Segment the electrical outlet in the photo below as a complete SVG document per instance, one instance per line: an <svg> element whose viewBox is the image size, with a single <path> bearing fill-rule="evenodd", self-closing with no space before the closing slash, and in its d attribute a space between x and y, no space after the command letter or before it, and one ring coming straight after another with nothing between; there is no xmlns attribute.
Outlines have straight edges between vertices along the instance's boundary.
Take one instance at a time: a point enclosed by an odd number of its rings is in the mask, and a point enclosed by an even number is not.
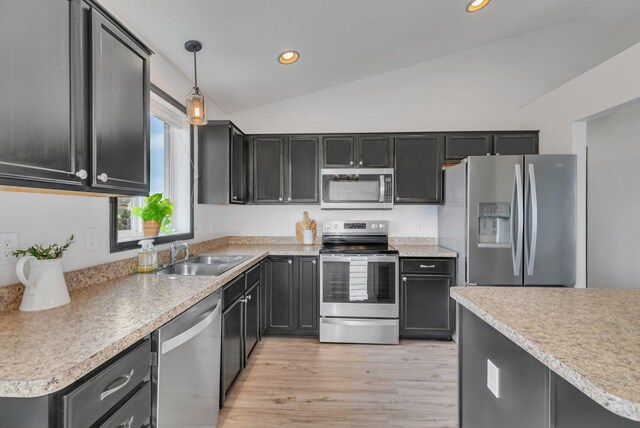
<svg viewBox="0 0 640 428"><path fill-rule="evenodd" d="M16 263L17 259L12 253L17 249L17 245L18 233L7 233L5 234L0 234L0 264L9 264Z"/></svg>
<svg viewBox="0 0 640 428"><path fill-rule="evenodd" d="M420 229L420 220L418 219L414 219L412 223L414 232L415 231L419 231Z"/></svg>
<svg viewBox="0 0 640 428"><path fill-rule="evenodd" d="M213 232L214 230L214 223L215 222L211 221L209 223L209 232Z"/></svg>
<svg viewBox="0 0 640 428"><path fill-rule="evenodd" d="M97 240L98 230L94 228L88 228L86 231L86 250L90 251L92 250L96 250L97 248Z"/></svg>
<svg viewBox="0 0 640 428"><path fill-rule="evenodd" d="M500 375L500 370L491 360L487 359L487 386L489 390L493 393L496 398L500 398L500 389L499 387L500 383L499 379Z"/></svg>
<svg viewBox="0 0 640 428"><path fill-rule="evenodd" d="M290 228L290 221L287 219L286 219L282 221L283 229L288 231Z"/></svg>

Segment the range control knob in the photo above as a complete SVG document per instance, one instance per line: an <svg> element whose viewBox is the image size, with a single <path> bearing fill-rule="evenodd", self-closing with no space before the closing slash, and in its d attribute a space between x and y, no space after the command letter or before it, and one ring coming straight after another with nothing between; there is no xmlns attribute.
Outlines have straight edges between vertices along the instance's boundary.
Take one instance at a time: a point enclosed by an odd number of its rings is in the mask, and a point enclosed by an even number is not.
<svg viewBox="0 0 640 428"><path fill-rule="evenodd" d="M377 229L377 223L376 225L375 223L371 225L372 229Z"/></svg>

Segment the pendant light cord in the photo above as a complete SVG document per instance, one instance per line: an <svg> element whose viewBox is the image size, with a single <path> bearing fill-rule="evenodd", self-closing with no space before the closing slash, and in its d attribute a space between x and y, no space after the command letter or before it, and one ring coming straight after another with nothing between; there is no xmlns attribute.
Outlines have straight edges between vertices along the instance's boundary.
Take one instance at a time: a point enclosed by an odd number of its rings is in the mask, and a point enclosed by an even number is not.
<svg viewBox="0 0 640 428"><path fill-rule="evenodd" d="M197 53L198 52L194 51L194 75L195 87L198 88L197 73Z"/></svg>

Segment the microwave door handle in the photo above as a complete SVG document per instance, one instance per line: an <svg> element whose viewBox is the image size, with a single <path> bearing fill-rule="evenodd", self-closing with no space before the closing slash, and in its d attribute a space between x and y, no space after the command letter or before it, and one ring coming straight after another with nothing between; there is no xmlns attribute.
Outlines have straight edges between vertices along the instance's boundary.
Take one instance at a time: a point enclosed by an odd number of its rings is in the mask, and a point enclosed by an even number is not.
<svg viewBox="0 0 640 428"><path fill-rule="evenodd" d="M379 175L380 181L379 186L380 184L379 191L379 202L384 202L385 200L385 186L384 175L380 175L380 177Z"/></svg>

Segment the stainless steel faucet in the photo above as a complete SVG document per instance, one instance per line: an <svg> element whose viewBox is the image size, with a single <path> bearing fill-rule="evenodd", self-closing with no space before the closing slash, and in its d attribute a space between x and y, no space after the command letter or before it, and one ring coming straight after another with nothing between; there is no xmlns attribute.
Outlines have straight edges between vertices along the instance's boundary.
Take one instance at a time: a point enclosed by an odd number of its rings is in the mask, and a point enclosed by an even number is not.
<svg viewBox="0 0 640 428"><path fill-rule="evenodd" d="M189 252L189 244L181 241L177 241L172 243L170 247L170 265L175 265L177 261L177 257L182 250L184 250L185 254L183 261L188 261L190 253Z"/></svg>

